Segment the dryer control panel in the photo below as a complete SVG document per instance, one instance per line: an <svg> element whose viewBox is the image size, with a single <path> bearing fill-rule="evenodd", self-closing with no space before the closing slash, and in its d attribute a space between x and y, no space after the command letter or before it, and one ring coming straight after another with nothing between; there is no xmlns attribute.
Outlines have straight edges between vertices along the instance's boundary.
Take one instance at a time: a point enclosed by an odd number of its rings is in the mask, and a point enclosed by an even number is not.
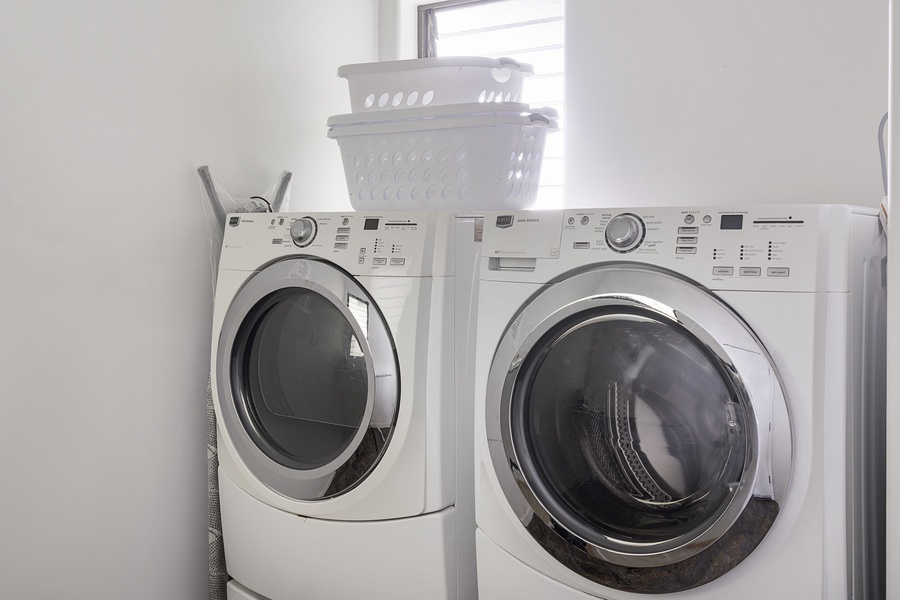
<svg viewBox="0 0 900 600"><path fill-rule="evenodd" d="M876 210L842 205L785 205L746 207L678 207L571 209L563 211L529 211L485 214L484 253L487 274L516 273L519 279L537 281L594 263L619 261L644 263L672 270L714 289L809 290L824 289L830 274L838 281L846 281L852 216L859 218L877 218Z"/></svg>
<svg viewBox="0 0 900 600"><path fill-rule="evenodd" d="M421 212L371 213L334 213L322 212L300 213L249 213L227 215L220 268L227 269L253 270L280 258L305 255L326 259L354 275L441 276L450 274L447 256L453 254L449 235L454 219L452 213Z"/></svg>

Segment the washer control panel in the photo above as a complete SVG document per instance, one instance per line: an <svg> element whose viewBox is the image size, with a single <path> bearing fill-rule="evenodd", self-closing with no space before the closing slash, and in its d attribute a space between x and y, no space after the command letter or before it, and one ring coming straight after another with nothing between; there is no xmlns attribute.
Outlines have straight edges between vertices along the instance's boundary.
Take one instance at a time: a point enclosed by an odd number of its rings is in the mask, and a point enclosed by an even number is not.
<svg viewBox="0 0 900 600"><path fill-rule="evenodd" d="M446 253L438 250L441 244L446 244L453 214L433 212L402 212L378 214L358 213L253 213L229 215L226 224L220 268L251 269L286 256L310 255L328 260L355 274L404 275L440 274L443 267L437 264ZM433 261L423 266L423 258Z"/></svg>
<svg viewBox="0 0 900 600"><path fill-rule="evenodd" d="M644 238L646 231L644 223L639 216L632 213L622 213L610 219L605 228L605 239L607 244L613 251L621 253L627 253L635 249L640 245Z"/></svg>
<svg viewBox="0 0 900 600"><path fill-rule="evenodd" d="M691 269L705 269L709 277L716 279L731 277L763 277L786 278L810 262L814 263L819 217L817 207L799 207L786 208L732 209L713 208L701 209L645 209L637 211L575 211L574 225L569 225L569 217L564 220L561 251L590 248L601 253L632 254L639 258L670 263L680 270L687 264L693 265ZM585 216L596 224L593 228L580 225Z"/></svg>
<svg viewBox="0 0 900 600"><path fill-rule="evenodd" d="M305 216L298 219L293 222L289 230L290 236L296 246L301 247L307 246L314 241L317 231L317 224L314 218L309 216Z"/></svg>
<svg viewBox="0 0 900 600"><path fill-rule="evenodd" d="M570 209L562 211L530 211L485 214L483 257L494 257L491 268L496 271L538 269L535 259L552 259L558 262L551 269L560 273L597 262L637 261L673 270L711 287L738 289L811 289L817 285L819 260L835 249L848 242L848 231L826 233L834 220L833 212L852 212L852 207L841 205L784 205L749 207L691 207Z"/></svg>

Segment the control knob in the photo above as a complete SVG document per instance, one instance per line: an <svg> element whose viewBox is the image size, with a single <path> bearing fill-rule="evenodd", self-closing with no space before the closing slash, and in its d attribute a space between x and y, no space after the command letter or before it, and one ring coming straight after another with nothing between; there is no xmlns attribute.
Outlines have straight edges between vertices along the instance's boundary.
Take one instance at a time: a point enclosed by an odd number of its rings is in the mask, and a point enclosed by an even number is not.
<svg viewBox="0 0 900 600"><path fill-rule="evenodd" d="M621 253L627 253L637 248L643 240L645 235L645 226L642 220L636 215L628 213L623 213L612 218L606 226L605 235L606 242L612 250Z"/></svg>
<svg viewBox="0 0 900 600"><path fill-rule="evenodd" d="M306 216L296 220L292 224L290 228L290 235L295 245L299 247L306 247L314 240L317 232L317 225L315 220L311 217Z"/></svg>

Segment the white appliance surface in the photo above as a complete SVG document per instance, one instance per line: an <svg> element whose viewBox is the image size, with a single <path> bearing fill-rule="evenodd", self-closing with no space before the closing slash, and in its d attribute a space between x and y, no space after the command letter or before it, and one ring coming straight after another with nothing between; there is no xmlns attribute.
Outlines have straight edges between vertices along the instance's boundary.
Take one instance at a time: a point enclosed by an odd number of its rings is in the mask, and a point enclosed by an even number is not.
<svg viewBox="0 0 900 600"><path fill-rule="evenodd" d="M233 579L228 582L226 589L227 600L268 600L268 599L250 590Z"/></svg>
<svg viewBox="0 0 900 600"><path fill-rule="evenodd" d="M451 506L440 511L415 517L378 521L334 521L297 517L259 502L238 488L228 478L222 478L222 517L225 524L226 553L229 575L252 591L270 600L311 598L332 599L364 597L385 600L396 598L456 598L457 581L456 536L456 508Z"/></svg>
<svg viewBox="0 0 900 600"><path fill-rule="evenodd" d="M874 598L883 593L883 509L875 497L883 491L883 420L884 242L875 211L849 206L786 206L596 209L485 214L475 369L477 557L481 600L633 599L653 595L648 590L608 587L577 551L567 567L530 531L535 524L544 537L555 537L541 523L548 522L583 546L557 515L549 492L521 492L531 486L526 459L510 440L536 439L521 436L513 410L528 411L537 401L520 408L506 371L529 368L529 341L553 334L552 326L535 325L533 313L543 300L549 321L577 310L559 290L572 281L603 268L595 296L582 301L638 303L665 312L667 308L653 298L654 290L623 300L604 287L604 281L625 281L635 270L662 270L691 285L702 302L680 306L670 318L697 326L692 332L742 368L744 354L771 368L754 373L756 424L761 446L754 468L753 495L777 500L777 514L756 548L716 578L686 590L656 589L661 595L702 600L774 597L803 599ZM716 333L748 335L751 343L731 348L704 329L709 308L731 315ZM614 565L612 570L621 574L634 567L644 568L660 557L633 551L610 560L632 561L631 566Z"/></svg>
<svg viewBox="0 0 900 600"><path fill-rule="evenodd" d="M453 311L470 305L477 274L476 218L434 212L245 214L228 216L218 277L213 323L213 392L219 426L220 477L224 543L229 574L244 587L271 600L306 597L329 598L470 598L475 596L472 444L458 448L457 435L472 438L471 376L462 364L457 372L457 336L468 335L475 315ZM290 447L291 439L282 444L278 428L300 421L312 421L312 431L359 429L321 460L314 445ZM301 346L313 362L332 352L339 357L336 377L313 369L302 373L310 389L333 391L334 401L321 402L291 375ZM349 324L344 334L329 335L334 328L316 322L323 310L317 302ZM346 467L367 454L366 444L375 437L373 457L356 469ZM294 329L285 335L266 321L280 318ZM353 392L365 400L356 407L339 397ZM342 392L345 380L354 390Z"/></svg>

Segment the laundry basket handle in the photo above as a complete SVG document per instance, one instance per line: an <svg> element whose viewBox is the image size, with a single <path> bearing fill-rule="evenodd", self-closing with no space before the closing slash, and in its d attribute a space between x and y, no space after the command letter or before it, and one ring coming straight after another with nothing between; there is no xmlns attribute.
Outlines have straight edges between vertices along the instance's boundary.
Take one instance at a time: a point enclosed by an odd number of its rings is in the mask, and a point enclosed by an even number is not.
<svg viewBox="0 0 900 600"><path fill-rule="evenodd" d="M506 66L512 66L516 68L516 69L521 71L522 63L512 58L506 57L501 57L497 59L501 65Z"/></svg>

